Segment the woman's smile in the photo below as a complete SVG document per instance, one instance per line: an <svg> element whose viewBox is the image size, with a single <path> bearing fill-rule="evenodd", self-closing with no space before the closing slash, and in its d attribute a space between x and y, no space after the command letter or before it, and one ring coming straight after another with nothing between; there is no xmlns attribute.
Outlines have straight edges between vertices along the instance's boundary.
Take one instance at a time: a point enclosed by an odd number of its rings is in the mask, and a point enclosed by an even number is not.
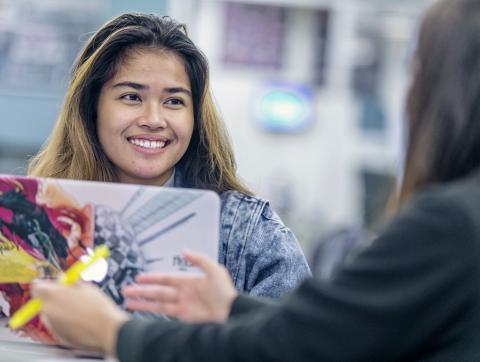
<svg viewBox="0 0 480 362"><path fill-rule="evenodd" d="M163 152L172 142L170 139L163 137L134 136L132 137L128 137L127 139L130 145L132 145L134 149L138 152L148 154L159 154Z"/></svg>

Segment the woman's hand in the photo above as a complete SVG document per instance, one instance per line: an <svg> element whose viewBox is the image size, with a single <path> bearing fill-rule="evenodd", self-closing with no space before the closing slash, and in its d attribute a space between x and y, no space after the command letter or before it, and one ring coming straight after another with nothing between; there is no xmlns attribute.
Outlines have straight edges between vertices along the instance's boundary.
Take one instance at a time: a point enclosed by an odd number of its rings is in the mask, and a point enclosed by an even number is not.
<svg viewBox="0 0 480 362"><path fill-rule="evenodd" d="M100 352L115 357L117 335L121 326L130 318L128 314L120 309L96 286L82 282L72 286L66 286L50 281L37 281L32 286L32 295L44 301L41 317L45 324L51 332L66 344Z"/></svg>
<svg viewBox="0 0 480 362"><path fill-rule="evenodd" d="M201 254L185 251L184 255L188 261L202 270L204 275L198 275L151 273L145 273L137 276L136 280L138 284L125 287L122 292L127 301L127 307L132 310L162 313L189 322L223 322L227 320L232 304L237 294L229 275L225 268Z"/></svg>

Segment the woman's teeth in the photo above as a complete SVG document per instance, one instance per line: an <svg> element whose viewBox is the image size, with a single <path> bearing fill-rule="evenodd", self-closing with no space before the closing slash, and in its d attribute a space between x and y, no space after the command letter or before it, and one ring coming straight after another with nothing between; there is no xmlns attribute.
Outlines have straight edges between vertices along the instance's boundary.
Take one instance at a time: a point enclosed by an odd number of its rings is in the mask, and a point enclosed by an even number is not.
<svg viewBox="0 0 480 362"><path fill-rule="evenodd" d="M130 139L129 141L131 144L145 148L151 149L164 148L166 144L166 142L156 141L152 141L137 139Z"/></svg>

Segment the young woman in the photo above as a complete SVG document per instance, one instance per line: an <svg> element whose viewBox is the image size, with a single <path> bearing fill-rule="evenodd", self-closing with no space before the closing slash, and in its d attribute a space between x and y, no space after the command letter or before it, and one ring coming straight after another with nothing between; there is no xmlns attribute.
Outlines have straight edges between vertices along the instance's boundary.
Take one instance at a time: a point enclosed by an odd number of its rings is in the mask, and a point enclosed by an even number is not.
<svg viewBox="0 0 480 362"><path fill-rule="evenodd" d="M207 60L186 34L184 27L169 18L142 14L124 14L108 22L91 37L74 65L72 77L63 107L50 139L29 165L29 176L51 177L164 186L187 187L215 190L220 196L222 203L219 254L219 262L227 267L238 291L256 295L275 297L282 296L311 274L296 238L272 210L267 202L252 195L237 178L235 161L229 141L212 99L209 87Z"/></svg>
<svg viewBox="0 0 480 362"><path fill-rule="evenodd" d="M53 283L45 283L35 288L35 294L45 300L44 316L57 334L70 342L117 356L120 361L213 361L454 361L471 362L480 360L480 144L480 2L476 0L438 0L428 14L421 29L416 58L414 81L408 97L409 140L404 181L400 196L402 209L384 233L328 283L313 278L305 282L289 297L280 302L268 304L250 297L237 296L226 275L218 272L219 267L195 255L188 256L205 270L205 276L196 281L196 289L192 288L192 278L164 278L163 304L176 315L182 308L184 318L221 321L231 317L225 324L186 324L174 321L150 321L131 319L92 286L82 284L70 289Z"/></svg>

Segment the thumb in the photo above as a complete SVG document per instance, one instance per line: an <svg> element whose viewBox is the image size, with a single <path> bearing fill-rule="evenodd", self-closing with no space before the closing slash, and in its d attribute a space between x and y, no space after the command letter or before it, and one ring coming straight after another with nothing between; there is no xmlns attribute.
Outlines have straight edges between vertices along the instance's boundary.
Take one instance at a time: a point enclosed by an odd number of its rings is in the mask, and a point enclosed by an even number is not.
<svg viewBox="0 0 480 362"><path fill-rule="evenodd" d="M218 272L218 267L219 267L218 263L210 258L204 254L186 250L183 253L183 254L187 260L195 266L199 267L207 276L214 274Z"/></svg>

